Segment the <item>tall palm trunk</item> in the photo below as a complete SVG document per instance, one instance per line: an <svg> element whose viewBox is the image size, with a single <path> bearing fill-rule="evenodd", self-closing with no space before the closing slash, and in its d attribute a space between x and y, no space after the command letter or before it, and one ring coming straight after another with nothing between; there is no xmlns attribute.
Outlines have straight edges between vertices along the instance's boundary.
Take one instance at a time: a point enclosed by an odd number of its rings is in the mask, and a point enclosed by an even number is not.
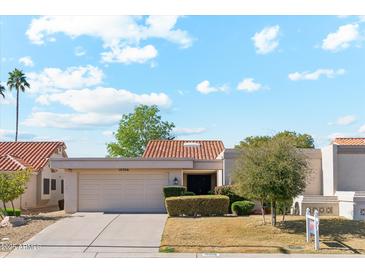
<svg viewBox="0 0 365 274"><path fill-rule="evenodd" d="M18 127L19 111L19 89L16 89L17 93L16 102L16 127L15 138L15 142L17 142L18 138Z"/></svg>

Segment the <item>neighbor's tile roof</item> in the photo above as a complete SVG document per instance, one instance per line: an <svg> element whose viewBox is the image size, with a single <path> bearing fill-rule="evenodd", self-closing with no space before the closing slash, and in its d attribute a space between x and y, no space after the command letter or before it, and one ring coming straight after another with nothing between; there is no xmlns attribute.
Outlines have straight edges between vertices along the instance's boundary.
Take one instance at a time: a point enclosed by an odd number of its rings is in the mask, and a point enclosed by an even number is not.
<svg viewBox="0 0 365 274"><path fill-rule="evenodd" d="M335 138L332 143L338 145L365 145L365 138Z"/></svg>
<svg viewBox="0 0 365 274"><path fill-rule="evenodd" d="M224 151L224 145L222 141L212 140L154 140L149 142L147 146L143 155L144 158L192 158L198 160L212 160L217 158L220 153ZM200 145L198 147L188 146L184 146L184 144L191 144L196 143Z"/></svg>
<svg viewBox="0 0 365 274"><path fill-rule="evenodd" d="M65 144L62 142L0 142L0 171L13 171L21 169L28 167L35 171L38 171L46 165L48 161L50 156L60 147L65 148Z"/></svg>

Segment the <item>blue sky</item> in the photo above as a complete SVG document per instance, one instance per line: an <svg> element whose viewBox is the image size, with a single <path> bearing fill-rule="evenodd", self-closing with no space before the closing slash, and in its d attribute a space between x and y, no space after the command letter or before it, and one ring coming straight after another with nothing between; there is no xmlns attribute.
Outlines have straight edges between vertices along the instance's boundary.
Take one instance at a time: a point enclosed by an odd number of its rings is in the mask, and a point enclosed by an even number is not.
<svg viewBox="0 0 365 274"><path fill-rule="evenodd" d="M254 135L272 134L285 129L312 134L318 147L328 144L332 136L365 136L365 80L364 44L365 32L365 21L363 17L311 16L219 16L95 17L89 16L61 17L0 16L0 79L4 84L8 72L16 67L24 70L32 86L31 90L21 95L20 110L20 140L64 140L68 147L68 154L72 156L106 156L105 144L113 140L112 133L116 128L121 115L130 111L139 103L159 105L163 119L175 122L177 139L222 139L227 147L231 147L247 136ZM13 140L15 121L14 96L7 92L5 101L0 97L0 139Z"/></svg>

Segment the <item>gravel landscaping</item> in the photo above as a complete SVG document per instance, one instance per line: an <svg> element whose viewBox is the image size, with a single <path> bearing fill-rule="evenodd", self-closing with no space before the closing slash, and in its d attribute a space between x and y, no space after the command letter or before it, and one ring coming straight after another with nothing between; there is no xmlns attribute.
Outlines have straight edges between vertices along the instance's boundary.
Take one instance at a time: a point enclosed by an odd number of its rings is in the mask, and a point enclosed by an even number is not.
<svg viewBox="0 0 365 274"><path fill-rule="evenodd" d="M10 250L6 250L8 245L19 245L23 243L31 238L36 234L48 226L52 224L58 220L67 216L63 211L53 211L55 212L40 213L30 212L30 215L22 215L25 219L27 221L26 225L21 226L17 227L4 227L0 228L0 257L4 256Z"/></svg>

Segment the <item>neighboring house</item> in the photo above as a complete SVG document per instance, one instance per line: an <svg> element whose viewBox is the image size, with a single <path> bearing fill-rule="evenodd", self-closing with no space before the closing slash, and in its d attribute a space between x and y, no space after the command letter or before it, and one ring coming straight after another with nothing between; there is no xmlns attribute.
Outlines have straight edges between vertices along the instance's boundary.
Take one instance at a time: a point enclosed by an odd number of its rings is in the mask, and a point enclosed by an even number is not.
<svg viewBox="0 0 365 274"><path fill-rule="evenodd" d="M64 183L64 171L61 170L51 169L49 165L49 160L51 157L55 159L57 158L64 159L68 157L65 151L66 147L63 142L0 142L0 172L12 172L28 168L32 169L32 174L27 184L25 193L18 199L14 201L15 206L27 209L45 207L57 205L59 199L63 199ZM10 204L6 205L10 207Z"/></svg>
<svg viewBox="0 0 365 274"><path fill-rule="evenodd" d="M321 170L318 170L321 174L311 187L307 188L304 194L296 199L294 205L294 210L303 215L306 208L318 208L321 215L339 215L350 219L365 220L365 138L335 138L329 146L322 148L321 153Z"/></svg>
<svg viewBox="0 0 365 274"><path fill-rule="evenodd" d="M87 211L142 212L165 212L162 189L166 185L185 185L187 190L199 194L207 194L216 186L232 184L232 171L239 153L238 149L225 149L222 141L162 140L149 142L143 156L138 158L85 158L51 159L51 168L67 170L65 189L65 208L66 212ZM322 149L304 149L300 150L307 156L311 171L305 192L295 199L294 210L297 214L304 214L306 208L318 208L321 215L338 215L353 219L365 219L365 138L338 138L330 145Z"/></svg>

